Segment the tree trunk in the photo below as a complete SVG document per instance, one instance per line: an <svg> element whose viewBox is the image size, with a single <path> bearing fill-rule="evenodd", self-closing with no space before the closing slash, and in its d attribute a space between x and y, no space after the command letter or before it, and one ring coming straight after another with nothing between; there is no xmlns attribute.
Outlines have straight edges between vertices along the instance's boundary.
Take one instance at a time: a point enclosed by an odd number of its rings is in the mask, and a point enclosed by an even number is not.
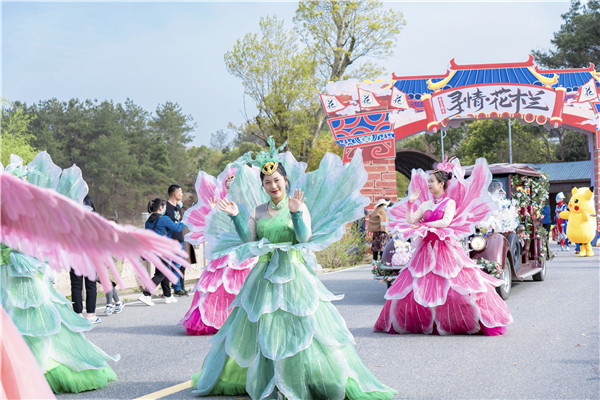
<svg viewBox="0 0 600 400"><path fill-rule="evenodd" d="M547 162L550 163L552 162L552 158L550 150L549 142L546 136L546 132L544 132L544 128L543 127L539 127L541 136L544 141L544 142L546 149Z"/></svg>
<svg viewBox="0 0 600 400"><path fill-rule="evenodd" d="M312 149L314 149L316 145L317 141L318 138L324 122L325 122L325 115L321 108L318 113L317 116L318 120L317 121L317 126L315 132L313 136L312 144Z"/></svg>
<svg viewBox="0 0 600 400"><path fill-rule="evenodd" d="M559 140L560 156L560 157L559 161L564 162L565 158L565 152L564 135L564 131L560 128L555 129Z"/></svg>

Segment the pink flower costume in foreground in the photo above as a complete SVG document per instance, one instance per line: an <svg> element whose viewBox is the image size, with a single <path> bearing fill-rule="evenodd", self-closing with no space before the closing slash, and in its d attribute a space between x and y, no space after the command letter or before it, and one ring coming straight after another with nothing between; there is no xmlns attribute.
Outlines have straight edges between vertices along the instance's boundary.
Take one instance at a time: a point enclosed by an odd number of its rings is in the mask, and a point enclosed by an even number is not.
<svg viewBox="0 0 600 400"><path fill-rule="evenodd" d="M445 196L436 204L427 186L428 174L420 170L413 170L409 192L420 189L421 194L413 206L408 201L410 195L388 211L391 221L388 226L392 231L399 232L404 239L413 238L415 252L407 266L384 295L387 301L373 329L389 333L437 333L441 335L482 333L491 336L505 333L506 325L513 321L506 305L494 289L503 282L481 271L475 262L470 259L463 249L460 240L471 235L474 231L476 222L484 220L488 214L498 208L486 191L492 178L485 159L478 159L471 177L465 180L464 173L457 160L452 164L440 164L440 169L453 172L453 178L449 181ZM418 217L423 213L416 229L410 228L415 224L407 222L412 218ZM414 211L407 212L411 205Z"/></svg>
<svg viewBox="0 0 600 400"><path fill-rule="evenodd" d="M0 163L0 211L3 269L0 308L2 314L0 342L0 397L12 399L51 399L55 398L38 362L48 365L48 358L73 353L83 355L90 350L77 337L89 322L73 328L82 318L65 309L69 301L56 307L47 305L58 298L31 279L33 275L42 276L32 263L12 263L5 257L18 255L21 260L35 256L48 261L49 265L56 270L72 268L76 273L93 278L98 274L105 289L113 287L108 274L110 268L119 284L121 280L111 256L132 261L144 282L152 283L145 269L138 261L140 256L160 264L159 268L174 282L177 278L159 259L171 260L190 266L182 257L184 253L177 243L148 231L129 226L117 226L85 208L80 202L71 199L75 193L87 192L87 186L81 178L81 171L74 166L64 171L52 163L46 152L40 152L29 165L28 182L17 176L24 176L23 160L13 155L6 173ZM36 339L22 333L11 319L9 312L16 314L27 312L23 299L36 299L35 318L18 321L20 327L51 329L60 325L60 332L72 333L71 339L64 341L46 335L37 342L35 356L27 345ZM91 359L81 356L53 363L88 363ZM26 255L16 251L8 253L4 244L22 250ZM90 379L80 379L73 382L79 387L88 383ZM95 366L86 365L84 374ZM20 279L25 283L14 283Z"/></svg>
<svg viewBox="0 0 600 400"><path fill-rule="evenodd" d="M216 333L224 323L231 311L229 307L235 297L239 292L251 269L257 263L257 258L251 258L239 264L234 263L229 256L225 256L210 261L194 288L195 294L190 308L180 323L186 328L186 332L191 335L206 335ZM212 209L210 203L211 199L222 200L227 194L225 183L235 175L236 168L229 164L225 169L216 179L202 171L199 172L196 183L198 202L195 206L187 210L183 220L191 231L186 236L185 240L194 245L198 245L204 242L205 219Z"/></svg>

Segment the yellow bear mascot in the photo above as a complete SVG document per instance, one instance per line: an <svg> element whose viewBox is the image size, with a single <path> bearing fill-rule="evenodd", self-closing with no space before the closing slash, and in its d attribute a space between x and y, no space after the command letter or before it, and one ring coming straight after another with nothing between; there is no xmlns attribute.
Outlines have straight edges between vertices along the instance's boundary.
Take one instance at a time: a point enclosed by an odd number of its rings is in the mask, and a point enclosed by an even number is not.
<svg viewBox="0 0 600 400"><path fill-rule="evenodd" d="M594 239L596 231L596 223L593 199L593 192L588 188L573 188L571 200L568 205L570 211L564 211L559 214L560 218L568 220L567 230L566 235L571 242L581 244L581 249L579 257L594 256L590 242Z"/></svg>

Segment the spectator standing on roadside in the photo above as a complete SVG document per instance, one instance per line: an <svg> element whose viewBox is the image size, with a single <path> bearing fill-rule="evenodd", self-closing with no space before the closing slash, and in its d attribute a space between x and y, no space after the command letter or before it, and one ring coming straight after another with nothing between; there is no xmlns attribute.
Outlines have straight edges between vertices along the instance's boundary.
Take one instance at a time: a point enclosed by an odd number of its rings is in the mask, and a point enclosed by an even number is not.
<svg viewBox="0 0 600 400"><path fill-rule="evenodd" d="M367 209L365 207L364 212L364 216L354 222L353 224L360 232L363 236L366 236L366 220L369 214Z"/></svg>
<svg viewBox="0 0 600 400"><path fill-rule="evenodd" d="M95 315L97 295L97 288L95 279L90 280L86 277L77 275L72 269L69 274L70 275L71 289L71 298L73 302L73 311L78 314L83 316L83 296L82 294L84 281L85 279L86 301L86 311L87 315L85 316L91 323L96 324L101 322L102 320ZM95 207L92 198L87 194L83 201L83 205L95 212Z"/></svg>
<svg viewBox="0 0 600 400"><path fill-rule="evenodd" d="M169 217L174 223L180 223L183 215L181 207L183 195L181 185L175 184L169 185L168 192L169 198L166 204L166 210L165 215ZM179 277L179 282L176 284L172 284L173 291L176 296L188 296L188 291L185 290L185 268L180 266L178 263L174 265L180 270L181 274ZM183 250L184 248L184 237L182 232L173 232L171 237L179 242Z"/></svg>
<svg viewBox="0 0 600 400"><path fill-rule="evenodd" d="M120 299L117 292L115 280L112 274L112 271L109 271L109 276L110 276L113 289L105 294L106 298L106 305L105 314L109 315L115 313L113 314L117 314L121 312L124 306L124 302ZM123 267L119 268L119 263L117 259L113 258L117 267L120 276L122 273L122 268ZM114 218L108 218L109 221L115 224L119 223L118 219ZM113 307L113 299L115 303Z"/></svg>
<svg viewBox="0 0 600 400"><path fill-rule="evenodd" d="M551 214L551 210L549 204L545 204L545 205L542 210L541 213L543 217L542 222L543 226L547 233L548 241L549 237L552 223Z"/></svg>
<svg viewBox="0 0 600 400"><path fill-rule="evenodd" d="M166 236L167 238L171 238L173 232L181 232L185 226L183 223L174 223L170 218L165 215L166 207L166 200L159 198L150 201L148 205L148 212L151 214L145 224L145 229L150 229L162 236ZM178 301L171 293L168 278L156 267L155 273L152 279L155 285L161 285L165 299L165 303L174 303ZM138 298L141 302L150 306L154 305L151 298L151 294L146 289Z"/></svg>
<svg viewBox="0 0 600 400"><path fill-rule="evenodd" d="M377 202L373 211L369 217L368 227L369 231L373 233L372 245L371 248L373 255L373 261L377 261L380 255L382 255L384 249L390 239L386 225L382 225L383 222L388 222L389 220L387 216L386 208L389 204L389 201L382 199Z"/></svg>

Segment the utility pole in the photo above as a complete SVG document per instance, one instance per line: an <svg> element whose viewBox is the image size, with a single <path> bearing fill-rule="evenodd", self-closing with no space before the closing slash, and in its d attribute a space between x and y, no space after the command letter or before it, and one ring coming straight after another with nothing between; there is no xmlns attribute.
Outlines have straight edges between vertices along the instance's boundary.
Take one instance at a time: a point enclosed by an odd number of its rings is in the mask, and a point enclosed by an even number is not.
<svg viewBox="0 0 600 400"><path fill-rule="evenodd" d="M513 125L516 120L517 119L513 120L509 119L508 124L509 142L509 161L512 165L513 162L512 153L512 144L511 129L512 123Z"/></svg>
<svg viewBox="0 0 600 400"><path fill-rule="evenodd" d="M444 137L446 136L447 132L442 130L440 130L441 142L441 159L443 163L444 161Z"/></svg>

